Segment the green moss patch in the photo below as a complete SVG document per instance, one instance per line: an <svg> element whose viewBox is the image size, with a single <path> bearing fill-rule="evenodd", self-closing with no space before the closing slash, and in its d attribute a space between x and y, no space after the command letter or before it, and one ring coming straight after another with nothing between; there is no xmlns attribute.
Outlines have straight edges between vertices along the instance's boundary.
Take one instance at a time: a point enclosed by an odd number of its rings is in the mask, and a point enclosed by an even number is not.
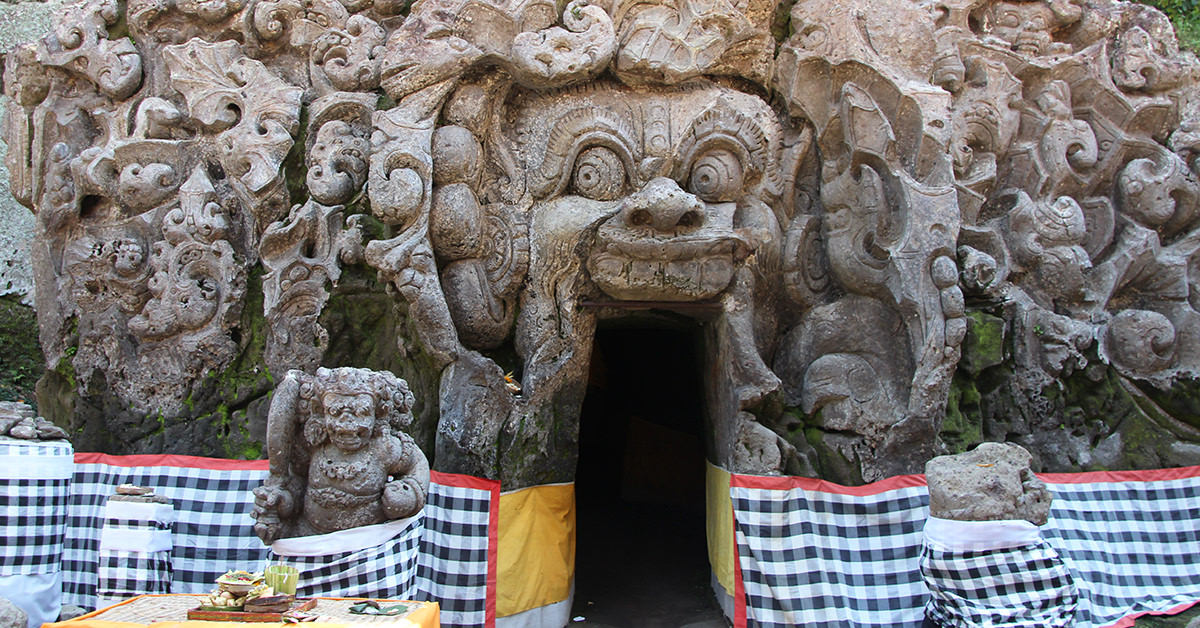
<svg viewBox="0 0 1200 628"><path fill-rule="evenodd" d="M38 326L34 309L20 303L15 296L0 297L0 357L0 401L22 401L36 407L35 385L44 372L44 357L38 338Z"/></svg>

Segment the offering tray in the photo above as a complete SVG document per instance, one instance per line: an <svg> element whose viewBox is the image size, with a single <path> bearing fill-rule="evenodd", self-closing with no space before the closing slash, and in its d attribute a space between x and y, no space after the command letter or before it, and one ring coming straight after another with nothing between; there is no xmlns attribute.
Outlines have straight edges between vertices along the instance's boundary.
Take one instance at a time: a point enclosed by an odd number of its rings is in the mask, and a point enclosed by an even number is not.
<svg viewBox="0 0 1200 628"><path fill-rule="evenodd" d="M187 619L192 620L215 621L248 622L260 622L277 623L282 622L285 614L297 611L306 611L313 608L317 605L317 599L297 599L293 605L286 611L280 612L261 612L204 610L200 607L187 610Z"/></svg>

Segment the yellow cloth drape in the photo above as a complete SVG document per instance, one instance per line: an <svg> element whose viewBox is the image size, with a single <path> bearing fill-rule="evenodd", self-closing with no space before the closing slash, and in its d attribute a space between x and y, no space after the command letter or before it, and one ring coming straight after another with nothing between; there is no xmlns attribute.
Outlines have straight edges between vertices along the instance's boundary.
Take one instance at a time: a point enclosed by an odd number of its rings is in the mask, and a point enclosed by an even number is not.
<svg viewBox="0 0 1200 628"><path fill-rule="evenodd" d="M500 495L498 540L497 617L504 617L567 599L575 569L576 519L574 483L532 487Z"/></svg>
<svg viewBox="0 0 1200 628"><path fill-rule="evenodd" d="M706 524L709 562L719 582L730 596L734 595L734 536L730 490L730 473L709 463L707 467L706 478Z"/></svg>

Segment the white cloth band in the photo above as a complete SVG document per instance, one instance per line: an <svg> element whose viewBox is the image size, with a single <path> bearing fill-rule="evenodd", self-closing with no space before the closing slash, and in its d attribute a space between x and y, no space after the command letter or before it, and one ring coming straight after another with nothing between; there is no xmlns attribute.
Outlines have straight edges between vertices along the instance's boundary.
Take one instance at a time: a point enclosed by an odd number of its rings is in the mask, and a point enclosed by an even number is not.
<svg viewBox="0 0 1200 628"><path fill-rule="evenodd" d="M115 528L105 525L101 531L99 550L110 550L149 552L172 551L174 547L171 530L154 528L136 529ZM115 519L168 525L174 523L175 515L173 506L169 504L121 501L108 500L104 512L104 520Z"/></svg>
<svg viewBox="0 0 1200 628"><path fill-rule="evenodd" d="M72 455L54 456L32 455L0 455L0 468L4 469L4 479L50 480L71 479L74 472L74 460Z"/></svg>
<svg viewBox="0 0 1200 628"><path fill-rule="evenodd" d="M321 556L358 551L383 544L399 535L408 525L413 518L407 518L320 535L280 539L271 544L271 550L278 556Z"/></svg>
<svg viewBox="0 0 1200 628"><path fill-rule="evenodd" d="M961 521L929 517L924 528L924 539L926 544L935 549L954 552L999 550L1032 545L1041 540L1040 528L1031 522L1023 520L975 521Z"/></svg>
<svg viewBox="0 0 1200 628"><path fill-rule="evenodd" d="M53 573L24 575L0 576L0 590L12 603L26 612L28 621L27 628L38 628L44 623L57 621L60 614L62 602L62 573L57 570Z"/></svg>

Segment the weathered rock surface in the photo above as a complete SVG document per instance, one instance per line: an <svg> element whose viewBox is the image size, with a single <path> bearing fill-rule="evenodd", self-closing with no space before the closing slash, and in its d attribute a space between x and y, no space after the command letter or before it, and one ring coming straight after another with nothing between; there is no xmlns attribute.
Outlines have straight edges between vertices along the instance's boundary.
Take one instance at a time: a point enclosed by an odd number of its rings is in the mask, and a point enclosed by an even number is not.
<svg viewBox="0 0 1200 628"><path fill-rule="evenodd" d="M14 604L8 599L0 597L0 628L28 628L28 615L24 610Z"/></svg>
<svg viewBox="0 0 1200 628"><path fill-rule="evenodd" d="M989 439L1021 442L1041 470L1200 464L1200 421L1190 401L1200 392L1200 245L1200 62L1178 49L1169 22L1154 9L1112 0L878 0L773 2L468 0L232 0L160 3L89 0L61 13L49 34L6 55L8 165L13 196L34 211L38 233L32 252L42 341L49 371L39 388L39 408L76 434L80 449L257 457L263 450L270 390L289 371L348 366L396 372L418 391L411 435L438 468L500 478L510 488L572 479L596 325L654 310L684 317L702 329L706 447L711 461L741 473L809 473L850 484L918 470L927 459Z"/></svg>
<svg viewBox="0 0 1200 628"><path fill-rule="evenodd" d="M930 499L930 515L938 518L962 521L1026 520L1040 526L1048 520L1052 496L1042 481L1035 476L1030 466L1032 458L1028 451L1016 444L987 442L966 453L936 457L928 462L925 467Z"/></svg>
<svg viewBox="0 0 1200 628"><path fill-rule="evenodd" d="M25 440L59 440L68 438L68 433L62 428L41 417L36 416L31 406L22 402L0 402L0 437L8 437Z"/></svg>

